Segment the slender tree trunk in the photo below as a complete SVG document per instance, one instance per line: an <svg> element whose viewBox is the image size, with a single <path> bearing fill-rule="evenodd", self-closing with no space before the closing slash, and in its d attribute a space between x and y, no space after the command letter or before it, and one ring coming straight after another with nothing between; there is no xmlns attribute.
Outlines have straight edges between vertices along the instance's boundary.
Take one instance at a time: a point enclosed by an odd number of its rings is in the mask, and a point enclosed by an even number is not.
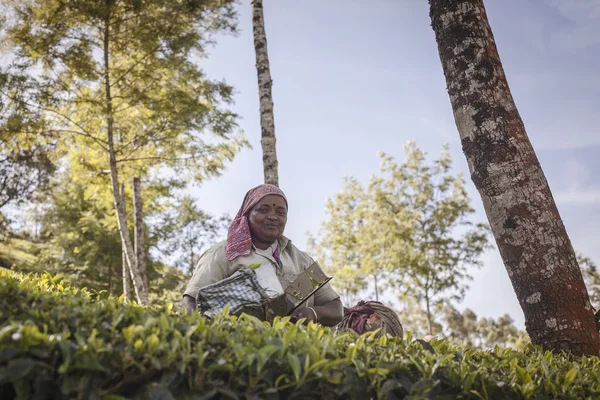
<svg viewBox="0 0 600 400"><path fill-rule="evenodd" d="M378 301L379 301L379 297L378 282L378 278L376 272L374 275L373 273L374 282L375 296L375 300Z"/></svg>
<svg viewBox="0 0 600 400"><path fill-rule="evenodd" d="M108 291L109 295L112 295L113 293L113 268L111 264L109 262L108 267Z"/></svg>
<svg viewBox="0 0 600 400"><path fill-rule="evenodd" d="M508 86L482 0L430 0L430 14L454 116L473 181L479 192L502 258L525 316L527 330L533 342L547 350L563 350L577 354L598 355L600 348L598 334L586 288L572 247L540 165L530 142Z"/></svg>
<svg viewBox="0 0 600 400"><path fill-rule="evenodd" d="M130 284L130 279L129 270L126 258L125 252L126 251L122 250L122 269L123 289L123 293L126 301L131 299Z"/></svg>
<svg viewBox="0 0 600 400"><path fill-rule="evenodd" d="M106 0L106 20L104 34L104 66L107 136L107 143L109 155L110 173L118 225L124 247L125 255L138 301L142 304L148 304L148 298L143 281L136 264L135 255L128 228L124 200L119 191L119 182L115 149L114 144L112 99L111 92L109 63L110 59L109 55L110 13L110 0Z"/></svg>
<svg viewBox="0 0 600 400"><path fill-rule="evenodd" d="M147 293L149 292L147 273L147 260L145 248L144 223L141 187L141 182L139 177L134 177L133 182L134 217L134 243L136 254L136 259L139 271L141 275L144 286Z"/></svg>
<svg viewBox="0 0 600 400"><path fill-rule="evenodd" d="M194 254L193 249L190 249L190 256L188 272L189 275L192 276L194 271Z"/></svg>
<svg viewBox="0 0 600 400"><path fill-rule="evenodd" d="M264 179L266 183L278 186L279 182L278 177L278 164L276 150L276 143L272 93L272 84L267 47L267 40L265 30L262 0L252 0L253 27L254 41L256 57L256 63L260 104L261 137L261 142L263 153Z"/></svg>
<svg viewBox="0 0 600 400"><path fill-rule="evenodd" d="M123 293L126 300L131 300L130 278L130 274L125 251L125 246L121 240L122 250L122 267L123 289ZM125 190L124 184L122 184L120 189L121 199L123 199L125 213L126 213Z"/></svg>
<svg viewBox="0 0 600 400"><path fill-rule="evenodd" d="M428 335L433 335L432 322L431 312L430 307L430 301L429 296L427 291L425 295L426 306L426 310L428 327Z"/></svg>

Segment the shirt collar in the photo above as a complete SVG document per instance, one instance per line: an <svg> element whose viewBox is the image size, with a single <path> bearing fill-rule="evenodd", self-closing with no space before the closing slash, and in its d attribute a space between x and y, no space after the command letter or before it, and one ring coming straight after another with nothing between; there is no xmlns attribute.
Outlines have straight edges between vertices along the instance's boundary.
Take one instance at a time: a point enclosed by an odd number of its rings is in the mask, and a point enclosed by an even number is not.
<svg viewBox="0 0 600 400"><path fill-rule="evenodd" d="M288 245L292 243L291 239L288 238L282 235L279 238L277 241L280 251L281 252L283 252L286 248ZM257 249L253 243L252 244L252 248L256 251Z"/></svg>
<svg viewBox="0 0 600 400"><path fill-rule="evenodd" d="M282 235L278 240L279 248L280 248L280 252L283 252L291 241L290 239Z"/></svg>

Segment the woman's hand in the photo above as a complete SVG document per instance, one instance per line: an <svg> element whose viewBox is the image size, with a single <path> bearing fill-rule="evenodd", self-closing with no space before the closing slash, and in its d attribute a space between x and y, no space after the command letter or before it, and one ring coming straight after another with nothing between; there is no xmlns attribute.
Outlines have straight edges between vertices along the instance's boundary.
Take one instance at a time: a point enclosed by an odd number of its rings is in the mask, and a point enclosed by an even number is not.
<svg viewBox="0 0 600 400"><path fill-rule="evenodd" d="M300 307L294 311L291 315L291 321L295 323L297 321L304 318L305 319L304 324L308 324L310 322L318 322L318 316L315 310L311 307Z"/></svg>
<svg viewBox="0 0 600 400"><path fill-rule="evenodd" d="M183 302L184 308L187 314L191 314L195 312L196 306L196 299L188 295L184 295L183 298Z"/></svg>

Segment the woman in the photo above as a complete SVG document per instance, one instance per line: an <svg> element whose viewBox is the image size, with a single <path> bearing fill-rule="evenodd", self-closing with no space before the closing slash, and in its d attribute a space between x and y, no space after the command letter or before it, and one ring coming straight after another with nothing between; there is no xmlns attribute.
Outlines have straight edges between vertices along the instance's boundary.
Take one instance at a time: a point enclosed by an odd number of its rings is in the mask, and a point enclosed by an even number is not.
<svg viewBox="0 0 600 400"><path fill-rule="evenodd" d="M196 296L199 289L229 277L241 268L246 267L252 264L270 262L275 267L279 281L284 289L314 262L312 258L298 249L283 234L287 220L288 204L284 194L277 186L264 184L250 190L246 195L241 207L229 228L227 240L216 244L203 254L183 296L183 302L189 313L196 308ZM292 316L300 319L305 318L306 322L313 321L328 326L335 326L343 318L343 307L338 295L327 283L313 296L306 301L303 306L295 310Z"/></svg>

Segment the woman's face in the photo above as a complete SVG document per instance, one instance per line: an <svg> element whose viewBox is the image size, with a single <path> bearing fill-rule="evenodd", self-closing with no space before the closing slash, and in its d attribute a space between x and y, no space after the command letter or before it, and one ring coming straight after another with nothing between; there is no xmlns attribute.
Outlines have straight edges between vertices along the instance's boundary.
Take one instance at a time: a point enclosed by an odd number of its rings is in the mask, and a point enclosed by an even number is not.
<svg viewBox="0 0 600 400"><path fill-rule="evenodd" d="M250 212L248 217L251 233L254 241L270 245L274 242L283 234L287 220L287 206L286 202L281 196L275 195L268 195L259 201Z"/></svg>

